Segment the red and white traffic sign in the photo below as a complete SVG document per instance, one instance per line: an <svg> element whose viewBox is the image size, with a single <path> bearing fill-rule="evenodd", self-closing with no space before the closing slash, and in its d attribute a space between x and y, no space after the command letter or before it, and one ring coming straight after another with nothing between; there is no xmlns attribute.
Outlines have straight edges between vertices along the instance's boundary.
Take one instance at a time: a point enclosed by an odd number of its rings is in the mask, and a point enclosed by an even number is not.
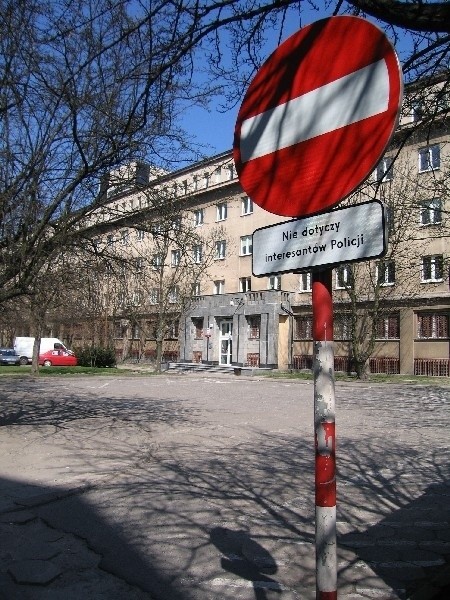
<svg viewBox="0 0 450 600"><path fill-rule="evenodd" d="M403 90L401 69L395 51L384 33L371 23L358 17L338 16L318 21L300 30L280 45L259 70L249 87L237 117L233 150L238 175L244 191L261 207L275 214L300 217L331 208L352 192L369 174L382 156L397 125Z"/></svg>

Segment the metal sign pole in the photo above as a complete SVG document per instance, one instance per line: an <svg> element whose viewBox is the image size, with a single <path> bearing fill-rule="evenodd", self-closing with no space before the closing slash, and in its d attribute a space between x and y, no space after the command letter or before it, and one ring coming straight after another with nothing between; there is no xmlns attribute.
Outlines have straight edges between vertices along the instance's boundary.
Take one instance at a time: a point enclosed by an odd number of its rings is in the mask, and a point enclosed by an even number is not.
<svg viewBox="0 0 450 600"><path fill-rule="evenodd" d="M312 272L312 295L314 362L313 366L314 378L315 469L315 512L316 558L316 599L321 600L337 600L336 515L336 469L335 446L335 389L334 366L332 289L332 269Z"/></svg>

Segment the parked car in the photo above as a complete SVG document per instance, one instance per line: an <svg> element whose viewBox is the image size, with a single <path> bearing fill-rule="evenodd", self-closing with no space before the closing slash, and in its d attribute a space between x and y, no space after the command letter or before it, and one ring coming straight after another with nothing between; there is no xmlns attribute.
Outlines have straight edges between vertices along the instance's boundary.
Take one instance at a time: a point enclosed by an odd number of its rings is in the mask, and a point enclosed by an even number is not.
<svg viewBox="0 0 450 600"><path fill-rule="evenodd" d="M14 340L14 349L20 356L22 365L32 364L33 349L35 338L33 337L16 337ZM40 341L40 354L43 354L50 350L62 350L70 353L70 350L66 347L62 341L57 338L47 338L43 337Z"/></svg>
<svg viewBox="0 0 450 600"><path fill-rule="evenodd" d="M39 355L39 364L47 367L50 366L77 366L77 358L72 352L64 350L58 349L60 350L50 350L46 352Z"/></svg>
<svg viewBox="0 0 450 600"><path fill-rule="evenodd" d="M20 357L13 348L0 348L0 365L21 365Z"/></svg>

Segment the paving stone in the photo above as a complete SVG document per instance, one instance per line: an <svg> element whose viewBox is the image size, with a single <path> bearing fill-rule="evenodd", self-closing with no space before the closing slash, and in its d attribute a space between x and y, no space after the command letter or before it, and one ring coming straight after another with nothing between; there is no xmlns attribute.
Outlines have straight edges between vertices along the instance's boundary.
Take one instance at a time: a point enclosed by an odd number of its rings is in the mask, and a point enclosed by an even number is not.
<svg viewBox="0 0 450 600"><path fill-rule="evenodd" d="M15 561L38 560L42 560L46 561L51 559L56 556L59 552L57 548L47 542L38 539L36 540L26 540L17 548L13 554Z"/></svg>
<svg viewBox="0 0 450 600"><path fill-rule="evenodd" d="M294 393L289 393L289 384L252 381L244 391L215 380L166 383L165 379L140 380L137 388L130 379L107 384L101 379L60 380L56 389L67 391L64 402L56 401L55 409L70 412L64 429L36 437L38 453L31 445L27 453L16 452L14 469L35 482L45 475L41 488L26 489L26 501L5 457L2 462L12 482L3 494L10 498L16 485L23 505L31 508L44 519L10 523L11 514L27 512L15 509L0 524L0 539L8 543L0 551L0 600L120 600L151 599L154 573L180 585L176 590L193 600L275 600L315 600L314 499L312 425L299 431L311 416L311 398L301 398L302 386L296 382ZM416 586L436 581L446 565L441 563L449 553L450 533L448 502L450 487L440 480L448 479L447 440L442 438L442 423L448 419L448 390L431 424L422 427L423 401L430 397L430 388L372 387L369 395L358 385L340 392L340 468L345 477L338 499L338 589L341 600L405 600ZM48 583L16 583L13 558L32 558L35 567L50 549L58 554L48 561L63 573ZM67 463L74 468L64 481L74 487L73 476L89 478L96 467L100 471L94 491L60 500L61 489L49 495L52 483L63 479ZM43 418L52 420L45 397L54 401L56 384L48 380L38 394L29 393L31 415L42 405ZM230 530L227 548L219 549L209 537L212 528L221 527ZM122 413L119 430L109 417L112 411ZM143 592L130 591L124 581L133 581ZM98 418L87 419L84 406L98 413ZM11 385L11 403L15 402L17 391ZM44 470L35 469L35 455L39 459ZM360 445L362 432L370 444ZM181 421L171 420L178 409ZM28 551L19 555L28 538ZM11 586L2 588L2 575ZM21 448L22 438L16 437L17 448ZM155 455L146 451L154 443ZM241 536L233 537L234 530L243 531ZM4 588L11 594L2 599Z"/></svg>
<svg viewBox="0 0 450 600"><path fill-rule="evenodd" d="M36 515L30 511L26 510L21 511L16 511L4 513L0 515L0 522L2 523L21 524L26 523L35 519L36 519Z"/></svg>
<svg viewBox="0 0 450 600"><path fill-rule="evenodd" d="M48 584L58 577L63 572L51 562L46 560L25 560L16 562L10 565L7 570L17 583L23 584L44 585Z"/></svg>
<svg viewBox="0 0 450 600"><path fill-rule="evenodd" d="M393 582L407 582L417 580L422 580L425 576L425 572L422 567L415 565L410 565L400 562L395 564L383 563L376 566L376 573L380 576L387 579L393 586Z"/></svg>

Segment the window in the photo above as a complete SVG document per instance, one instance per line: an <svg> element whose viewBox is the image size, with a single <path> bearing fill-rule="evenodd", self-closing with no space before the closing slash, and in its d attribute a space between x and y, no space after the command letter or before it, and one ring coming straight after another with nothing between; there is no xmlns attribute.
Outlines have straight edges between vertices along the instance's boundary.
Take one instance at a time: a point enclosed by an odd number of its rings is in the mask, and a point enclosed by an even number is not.
<svg viewBox="0 0 450 600"><path fill-rule="evenodd" d="M230 164L229 166L228 164L228 180L233 180L235 176L235 171L234 164Z"/></svg>
<svg viewBox="0 0 450 600"><path fill-rule="evenodd" d="M376 181L381 182L391 181L393 178L393 166L392 168L393 159L389 157L384 157L378 164L376 170Z"/></svg>
<svg viewBox="0 0 450 600"><path fill-rule="evenodd" d="M221 183L222 175L222 170L220 166L216 168L215 173L215 183Z"/></svg>
<svg viewBox="0 0 450 600"><path fill-rule="evenodd" d="M210 184L210 174L207 172L205 172L203 176L204 188L208 188Z"/></svg>
<svg viewBox="0 0 450 600"><path fill-rule="evenodd" d="M213 292L215 295L222 294L224 293L225 283L225 281L223 280L216 280L218 281L214 281L214 288Z"/></svg>
<svg viewBox="0 0 450 600"><path fill-rule="evenodd" d="M121 321L120 320L114 322L114 333L113 331L114 338L118 339L122 339L123 337L123 329Z"/></svg>
<svg viewBox="0 0 450 600"><path fill-rule="evenodd" d="M218 259L224 259L226 255L226 243L225 239L220 241L216 242L216 254L215 258Z"/></svg>
<svg viewBox="0 0 450 600"><path fill-rule="evenodd" d="M195 245L193 248L193 259L196 264L200 264L202 261L202 245Z"/></svg>
<svg viewBox="0 0 450 600"><path fill-rule="evenodd" d="M301 316L295 317L295 339L312 339L312 316L307 315L305 316Z"/></svg>
<svg viewBox="0 0 450 600"><path fill-rule="evenodd" d="M376 335L377 339L400 339L400 322L399 315L397 314L395 315L391 315L384 317L378 318L376 324Z"/></svg>
<svg viewBox="0 0 450 600"><path fill-rule="evenodd" d="M114 243L114 235L108 235L107 238L107 245L113 245Z"/></svg>
<svg viewBox="0 0 450 600"><path fill-rule="evenodd" d="M395 230L395 210L393 206L391 205L385 205L386 213L386 219L389 233L393 233Z"/></svg>
<svg viewBox="0 0 450 600"><path fill-rule="evenodd" d="M352 285L352 276L351 267L348 265L344 265L336 268L336 289L344 289Z"/></svg>
<svg viewBox="0 0 450 600"><path fill-rule="evenodd" d="M311 272L300 273L300 284L299 288L300 292L311 292L312 290L311 277Z"/></svg>
<svg viewBox="0 0 450 600"><path fill-rule="evenodd" d="M379 285L385 286L389 285L393 285L395 282L395 264L393 260L387 260L385 261L380 261L377 265L377 278Z"/></svg>
<svg viewBox="0 0 450 600"><path fill-rule="evenodd" d="M126 299L126 295L124 291L120 291L117 295L117 300L120 307L124 307L126 303L127 297Z"/></svg>
<svg viewBox="0 0 450 600"><path fill-rule="evenodd" d="M417 318L418 330L418 338L425 339L434 339L449 338L449 315L436 313L423 314L418 314Z"/></svg>
<svg viewBox="0 0 450 600"><path fill-rule="evenodd" d="M204 209L198 209L194 211L194 225L197 227L202 225L204 221Z"/></svg>
<svg viewBox="0 0 450 600"><path fill-rule="evenodd" d="M254 316L249 316L247 317L248 329L248 338L251 339L259 339L260 337L260 326L261 320L260 315L252 315Z"/></svg>
<svg viewBox="0 0 450 600"><path fill-rule="evenodd" d="M430 256L426 256L422 258L422 265L421 282L431 282L442 281L443 275L443 255L432 255Z"/></svg>
<svg viewBox="0 0 450 600"><path fill-rule="evenodd" d="M351 314L336 314L334 321L334 339L347 340L351 340L351 329L352 331L351 322Z"/></svg>
<svg viewBox="0 0 450 600"><path fill-rule="evenodd" d="M139 241L143 241L145 238L145 231L140 229L137 229L136 232L136 239Z"/></svg>
<svg viewBox="0 0 450 600"><path fill-rule="evenodd" d="M156 339L157 335L157 332L158 328L156 322L152 321L147 321L147 335L148 339Z"/></svg>
<svg viewBox="0 0 450 600"><path fill-rule="evenodd" d="M227 203L218 203L216 207L216 221L222 221L226 219L227 217Z"/></svg>
<svg viewBox="0 0 450 600"><path fill-rule="evenodd" d="M159 303L159 297L160 299L159 293L159 289L157 288L153 288L150 290L149 299L150 304L154 305Z"/></svg>
<svg viewBox="0 0 450 600"><path fill-rule="evenodd" d="M271 276L268 281L268 289L273 290L281 290L281 276L279 275L274 275L276 276Z"/></svg>
<svg viewBox="0 0 450 600"><path fill-rule="evenodd" d="M188 182L187 180L183 180L181 183L181 184L183 195L187 195L188 191Z"/></svg>
<svg viewBox="0 0 450 600"><path fill-rule="evenodd" d="M142 304L143 298L143 293L140 291L136 291L132 293L131 298L131 304L134 306L139 306Z"/></svg>
<svg viewBox="0 0 450 600"><path fill-rule="evenodd" d="M247 292L251 291L251 277L244 277L239 279L239 286L240 292Z"/></svg>
<svg viewBox="0 0 450 600"><path fill-rule="evenodd" d="M192 322L194 327L194 335L195 339L201 339L203 336L203 318L194 318L196 317L192 318Z"/></svg>
<svg viewBox="0 0 450 600"><path fill-rule="evenodd" d="M420 224L423 225L437 224L441 223L442 217L442 203L439 198L435 198L430 200L421 202L420 205Z"/></svg>
<svg viewBox="0 0 450 600"><path fill-rule="evenodd" d="M129 231L127 230L123 230L121 236L121 241L123 245L128 245L129 243Z"/></svg>
<svg viewBox="0 0 450 600"><path fill-rule="evenodd" d="M192 288L191 289L192 296L199 296L201 292L200 287L200 283L198 282L196 282L192 284Z"/></svg>
<svg viewBox="0 0 450 600"><path fill-rule="evenodd" d="M253 212L253 202L250 197L246 196L242 198L241 203L241 215L245 215L252 214Z"/></svg>
<svg viewBox="0 0 450 600"><path fill-rule="evenodd" d="M151 226L151 232L153 236L157 236L162 235L163 231L162 223L153 223Z"/></svg>
<svg viewBox="0 0 450 600"><path fill-rule="evenodd" d="M419 150L419 172L424 172L434 170L440 167L440 145L433 145Z"/></svg>
<svg viewBox="0 0 450 600"><path fill-rule="evenodd" d="M139 325L135 323L135 324L132 325L131 330L131 339L140 339L140 330Z"/></svg>
<svg viewBox="0 0 450 600"><path fill-rule="evenodd" d="M411 112L412 122L416 122L420 121L423 117L424 111L424 107L422 102L420 101L414 101L411 108Z"/></svg>
<svg viewBox="0 0 450 600"><path fill-rule="evenodd" d="M180 231L181 229L182 220L181 216L178 215L172 219L172 229L175 231Z"/></svg>
<svg viewBox="0 0 450 600"><path fill-rule="evenodd" d="M180 263L181 258L181 254L180 250L176 249L178 250L172 250L171 253L171 266L178 266Z"/></svg>
<svg viewBox="0 0 450 600"><path fill-rule="evenodd" d="M179 331L179 324L177 320L168 324L168 328L167 332L166 339L178 339Z"/></svg>
<svg viewBox="0 0 450 600"><path fill-rule="evenodd" d="M252 235L245 235L247 236L242 236L240 239L240 255L242 256L247 255L251 255L252 253Z"/></svg>
<svg viewBox="0 0 450 600"><path fill-rule="evenodd" d="M448 92L445 87L444 87L437 91L435 100L436 102L436 109L438 113L449 110L450 104L450 96Z"/></svg>
<svg viewBox="0 0 450 600"><path fill-rule="evenodd" d="M137 274L139 274L143 272L144 265L144 261L143 257L138 257L136 258L135 259L135 269Z"/></svg>
<svg viewBox="0 0 450 600"><path fill-rule="evenodd" d="M194 191L197 191L198 189L198 177L199 176L195 175L193 177L193 187Z"/></svg>
<svg viewBox="0 0 450 600"><path fill-rule="evenodd" d="M154 254L152 258L152 268L155 270L161 269L162 265L163 267L162 255L160 254Z"/></svg>
<svg viewBox="0 0 450 600"><path fill-rule="evenodd" d="M168 296L169 303L176 303L178 302L179 294L179 287L176 285L172 287L169 292L169 298Z"/></svg>

